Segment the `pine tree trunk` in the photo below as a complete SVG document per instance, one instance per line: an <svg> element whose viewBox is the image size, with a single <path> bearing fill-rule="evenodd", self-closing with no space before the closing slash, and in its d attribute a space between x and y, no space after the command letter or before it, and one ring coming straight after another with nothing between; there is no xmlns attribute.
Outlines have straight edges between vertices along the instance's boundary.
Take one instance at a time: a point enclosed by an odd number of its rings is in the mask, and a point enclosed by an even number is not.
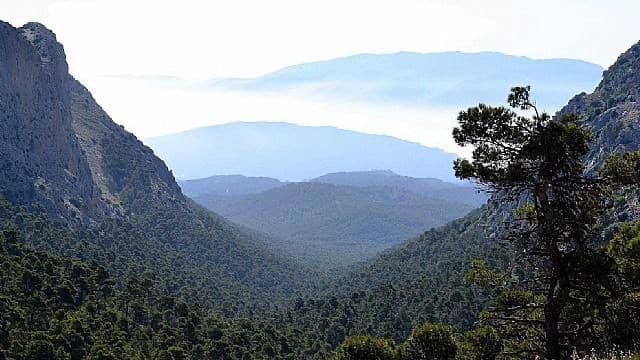
<svg viewBox="0 0 640 360"><path fill-rule="evenodd" d="M545 313L545 356L547 360L561 360L559 325L560 311L558 304L557 292L557 287L554 287L550 292L544 309Z"/></svg>
<svg viewBox="0 0 640 360"><path fill-rule="evenodd" d="M557 245L553 245L556 251L553 251L552 259L554 272L550 279L546 302L544 307L545 325L545 356L547 360L562 360L562 353L560 327L561 315L569 295L568 280L562 266L562 256L558 250Z"/></svg>

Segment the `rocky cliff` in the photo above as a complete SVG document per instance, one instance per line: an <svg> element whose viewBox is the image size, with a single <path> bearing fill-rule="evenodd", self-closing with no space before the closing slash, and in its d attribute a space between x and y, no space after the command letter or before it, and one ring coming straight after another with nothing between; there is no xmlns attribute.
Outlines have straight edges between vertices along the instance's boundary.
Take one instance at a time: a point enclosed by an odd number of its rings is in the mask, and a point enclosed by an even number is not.
<svg viewBox="0 0 640 360"><path fill-rule="evenodd" d="M637 43L619 57L615 63L607 70L603 74L602 80L592 94L583 93L576 96L559 112L563 114L574 113L578 115L584 124L591 128L594 134L594 140L589 155L591 171L597 169L610 154L636 150L640 149L640 43Z"/></svg>
<svg viewBox="0 0 640 360"><path fill-rule="evenodd" d="M101 199L99 190L92 181L91 170L72 127L71 118L72 101L68 90L72 80L68 74L63 48L56 40L55 35L40 24L30 23L18 29L0 21L0 193L15 203L41 207L54 218L77 219L100 216L107 208Z"/></svg>

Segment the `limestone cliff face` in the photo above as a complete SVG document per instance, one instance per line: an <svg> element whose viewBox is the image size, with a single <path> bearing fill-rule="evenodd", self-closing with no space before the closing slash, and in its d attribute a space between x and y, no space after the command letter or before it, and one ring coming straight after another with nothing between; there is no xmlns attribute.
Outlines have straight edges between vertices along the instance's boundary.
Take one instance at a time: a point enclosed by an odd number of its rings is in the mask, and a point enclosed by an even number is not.
<svg viewBox="0 0 640 360"><path fill-rule="evenodd" d="M594 136L594 140L588 155L589 165L588 170L596 172L611 154L640 150L640 42L633 46L619 57L615 63L603 74L603 79L593 93L589 94L582 93L574 97L560 113L564 114L573 113L577 115L585 125L592 129ZM640 219L640 191L636 189L625 192L624 201L615 211L617 218L623 221Z"/></svg>
<svg viewBox="0 0 640 360"><path fill-rule="evenodd" d="M0 21L0 193L14 203L43 208L54 219L90 222L106 216L121 216L133 211L138 204L128 199L145 197L154 201L185 208L187 203L173 177L163 162L159 159L133 135L115 123L97 103L86 88L69 74L64 50L52 32L39 23L29 23L18 29Z"/></svg>
<svg viewBox="0 0 640 360"><path fill-rule="evenodd" d="M40 24L30 23L18 29L0 21L0 193L15 203L41 207L55 219L79 220L102 215L104 208L99 192L92 182L90 169L71 125L71 97L68 90L69 80L67 65L62 46L55 40L55 35Z"/></svg>
<svg viewBox="0 0 640 360"><path fill-rule="evenodd" d="M184 208L187 202L173 176L164 163L147 147L133 135L114 122L97 103L87 89L75 79L71 79L68 84L71 97L71 123L90 168L93 181L112 213L123 215L140 205L133 202L130 194L137 193L136 198L152 198L167 205L175 205Z"/></svg>
<svg viewBox="0 0 640 360"><path fill-rule="evenodd" d="M640 150L640 43L637 43L619 57L615 63L603 74L603 79L593 93L589 94L583 93L576 96L561 110L561 114L573 113L578 115L583 123L591 128L594 133L594 142L588 156L590 163L590 170L596 170L610 154Z"/></svg>

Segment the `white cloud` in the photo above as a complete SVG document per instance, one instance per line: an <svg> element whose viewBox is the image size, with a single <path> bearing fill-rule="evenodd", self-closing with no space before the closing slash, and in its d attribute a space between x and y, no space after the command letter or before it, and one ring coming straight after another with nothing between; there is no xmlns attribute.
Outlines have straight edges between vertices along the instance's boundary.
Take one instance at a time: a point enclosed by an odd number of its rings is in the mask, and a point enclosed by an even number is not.
<svg viewBox="0 0 640 360"><path fill-rule="evenodd" d="M235 121L284 121L307 125L325 125L375 134L384 134L444 149L451 152L463 152L451 141L451 129L455 123L457 109L431 109L401 106L346 103L330 99L311 98L292 92L269 93L249 92L201 92L178 86L163 86L162 82L108 77L94 80L96 86L95 96L110 112L112 117L121 121L128 130L146 137L171 133L198 127Z"/></svg>

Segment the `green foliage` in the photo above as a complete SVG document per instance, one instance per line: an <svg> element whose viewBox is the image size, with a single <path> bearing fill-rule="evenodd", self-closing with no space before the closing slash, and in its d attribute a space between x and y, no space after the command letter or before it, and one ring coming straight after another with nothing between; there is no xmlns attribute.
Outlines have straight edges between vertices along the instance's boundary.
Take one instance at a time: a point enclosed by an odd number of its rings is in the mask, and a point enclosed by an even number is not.
<svg viewBox="0 0 640 360"><path fill-rule="evenodd" d="M439 360L454 359L457 351L457 344L454 338L454 331L450 326L437 324L424 324L414 329L411 336L400 348L400 359L407 360Z"/></svg>
<svg viewBox="0 0 640 360"><path fill-rule="evenodd" d="M470 270L466 273L464 278L467 283L483 287L496 286L501 278L500 274L489 269L489 268L484 260L476 259L471 262L470 266Z"/></svg>
<svg viewBox="0 0 640 360"><path fill-rule="evenodd" d="M613 155L607 159L600 172L601 176L609 178L620 184L629 185L635 185L640 183L640 151L625 153L618 155Z"/></svg>
<svg viewBox="0 0 640 360"><path fill-rule="evenodd" d="M387 340L365 336L353 336L347 338L336 351L334 357L335 360L393 360L395 357L395 351L391 344Z"/></svg>
<svg viewBox="0 0 640 360"><path fill-rule="evenodd" d="M580 124L576 115L563 115L553 121L547 113L540 113L529 96L530 87L515 87L508 98L509 106L524 111L533 111L531 118L510 109L481 104L460 113L458 117L459 126L453 130L454 139L461 146L470 145L474 147L472 160L459 160L454 165L456 175L463 179L473 179L491 188L501 200L524 202L503 232L503 239L513 244L516 251L508 267L504 283L493 282L498 292L494 307L484 319L498 329L509 353L543 353L547 359L567 358L570 350L564 343L579 347L594 346L582 341L585 335L595 333L594 325L584 320L599 314L598 305L613 294L610 286L611 263L599 248L598 221L604 211L609 179L586 175L584 159L592 139L591 132ZM486 266L476 261L468 278L481 283L491 283L491 274Z"/></svg>
<svg viewBox="0 0 640 360"><path fill-rule="evenodd" d="M616 259L620 270L624 275L625 280L629 282L629 286L634 286L631 284L640 284L640 222L624 223L619 226L608 246L609 254Z"/></svg>
<svg viewBox="0 0 640 360"><path fill-rule="evenodd" d="M449 200L428 197L419 193L399 188L375 186L362 187L340 186L316 182L289 183L257 194L241 195L206 195L194 198L198 203L235 222L264 232L272 236L276 247L315 264L333 268L360 262L429 228L440 225L464 215L474 208L469 205ZM454 187L450 192L455 193L458 189Z"/></svg>
<svg viewBox="0 0 640 360"><path fill-rule="evenodd" d="M197 306L157 293L148 278L132 278L124 289L117 289L105 269L97 265L73 260L66 260L30 249L11 239L20 235L10 231L0 234L0 358L27 359L132 359L148 358L169 359L246 359L249 355L258 358L298 359L300 354L293 349L304 349L297 337L279 331L267 323L241 321L227 322Z"/></svg>
<svg viewBox="0 0 640 360"><path fill-rule="evenodd" d="M526 219L531 217L536 214L535 213L535 204L532 202L527 202L527 203L517 208L515 212L516 218L521 219Z"/></svg>
<svg viewBox="0 0 640 360"><path fill-rule="evenodd" d="M462 346L467 348L468 359L479 360L494 360L502 351L502 343L499 334L495 329L487 327L480 327L466 332Z"/></svg>
<svg viewBox="0 0 640 360"><path fill-rule="evenodd" d="M618 292L617 297L607 304L607 313L606 334L609 342L627 348L638 349L640 345L640 314L637 309L640 308L640 222L624 223L619 226L608 245L608 252L615 262L617 273L616 279Z"/></svg>
<svg viewBox="0 0 640 360"><path fill-rule="evenodd" d="M62 257L95 262L105 267L119 286L125 286L128 279L146 274L153 280L155 290L205 305L228 318L248 316L273 309L298 292L314 286L314 281L322 279L320 274L270 252L263 243L262 236L238 229L224 222L206 210L193 205L187 217L181 215L183 210L153 202L146 197L136 199L136 213L127 218L114 217L88 226L78 224L73 227L51 221L47 216L23 207L17 207L0 198L0 228L20 229L20 242ZM317 274L308 278L308 274Z"/></svg>
<svg viewBox="0 0 640 360"><path fill-rule="evenodd" d="M397 250L384 253L366 265L341 278L325 291L297 299L287 310L283 323L320 342L325 342L333 348L350 335L366 334L391 339L399 343L411 335L412 329L426 322L448 323L461 333L471 328L478 319L478 314L487 304L492 293L492 289L479 289L470 286L463 280L472 260L482 258L493 268L499 268L508 261L508 252L501 248L497 248L486 232L487 227L477 226L487 220L486 211L476 210L466 217L439 228L430 230Z"/></svg>

